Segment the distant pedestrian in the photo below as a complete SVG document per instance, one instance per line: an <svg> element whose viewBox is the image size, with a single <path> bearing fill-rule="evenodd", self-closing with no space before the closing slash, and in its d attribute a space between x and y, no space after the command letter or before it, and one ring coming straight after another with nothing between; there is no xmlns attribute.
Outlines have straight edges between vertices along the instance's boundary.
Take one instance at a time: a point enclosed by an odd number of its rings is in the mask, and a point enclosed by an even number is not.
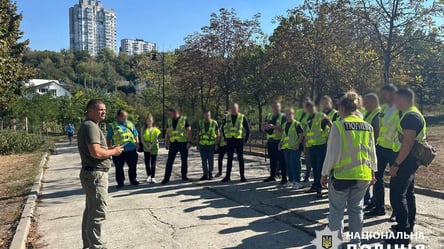
<svg viewBox="0 0 444 249"><path fill-rule="evenodd" d="M247 180L245 176L245 169L243 153L244 145L248 140L250 133L250 129L248 121L244 114L239 112L239 106L237 103L233 103L230 108L230 113L227 117L221 129L224 137L227 143L227 150L228 156L227 169L226 176L222 180L222 182L227 182L231 181L231 174L233 163L234 151L236 151L239 163L240 173L241 182L246 182Z"/></svg>
<svg viewBox="0 0 444 249"><path fill-rule="evenodd" d="M198 143L197 148L199 149L202 163L203 175L200 180L210 180L213 178L214 158L215 147L219 142L219 135L220 137L218 123L211 118L211 112L208 110L203 113L204 118L199 122L199 126Z"/></svg>
<svg viewBox="0 0 444 249"><path fill-rule="evenodd" d="M143 146L144 158L145 167L147 175L146 181L149 183L156 183L155 175L156 171L157 156L159 149L159 137L161 133L160 129L154 126L154 120L153 115L149 114L146 119L145 127L144 127L142 135L141 140Z"/></svg>
<svg viewBox="0 0 444 249"><path fill-rule="evenodd" d="M107 140L108 146L124 146L124 151L121 155L113 157L113 161L116 169L116 180L118 189L122 188L124 185L125 176L124 171L125 162L128 166L128 174L129 180L132 185L139 185L139 182L137 180L137 168L138 156L137 151L139 144L138 138L139 134L135 126L132 122L128 120L128 113L124 110L120 109L117 113L116 121L110 124L107 131Z"/></svg>
<svg viewBox="0 0 444 249"><path fill-rule="evenodd" d="M283 152L279 148L279 144L281 140L282 136L282 129L283 125L286 121L286 117L281 111L281 105L278 101L272 104L272 112L267 115L262 126L262 130L266 132L267 142L267 146L270 164L270 175L263 182L272 182L276 181L276 176L279 170L281 172L281 184L287 184L287 173L285 161Z"/></svg>
<svg viewBox="0 0 444 249"><path fill-rule="evenodd" d="M181 116L179 111L173 108L169 109L169 116L166 135L165 137L166 149L169 150L168 157L166 165L164 178L161 183L166 185L170 180L171 175L173 166L177 153L180 152L181 162L181 176L183 181L188 181L187 173L188 169L188 158L189 150L192 145L191 141L192 137L190 124L185 116Z"/></svg>
<svg viewBox="0 0 444 249"><path fill-rule="evenodd" d="M75 129L74 125L71 123L70 123L66 126L65 130L67 134L70 146L72 143L72 139L74 135Z"/></svg>
<svg viewBox="0 0 444 249"><path fill-rule="evenodd" d="M303 187L300 183L301 167L301 157L303 138L303 131L300 126L298 121L294 119L295 113L294 109L290 108L286 114L287 120L283 126L283 133L282 138L279 145L279 149L282 150L285 158L285 163L287 168L288 180L294 189L299 189Z"/></svg>
<svg viewBox="0 0 444 249"><path fill-rule="evenodd" d="M218 172L215 176L215 177L219 177L222 176L223 171L223 160L225 156L227 153L227 144L220 128L220 133L218 147L217 145L216 151L218 155ZM221 124L225 123L226 118L228 114L228 112L224 114L224 117L221 123Z"/></svg>
<svg viewBox="0 0 444 249"><path fill-rule="evenodd" d="M82 168L80 174L80 178L83 189L86 195L86 203L83 215L82 224L82 232L83 248L97 249L101 248L105 248L101 233L102 224L105 219L108 197L108 172L111 165L110 156L119 156L123 151L122 146L107 147L105 136L99 128L99 123L105 119L106 111L106 106L102 101L94 99L88 102L87 107L87 115L85 120L81 125L78 132L78 147L81 160L81 164Z"/></svg>
<svg viewBox="0 0 444 249"><path fill-rule="evenodd" d="M377 169L375 145L372 126L366 122L356 114L358 106L358 95L354 92L347 92L339 101L339 109L341 120L334 121L328 140L326 160L323 165L321 183L324 187L328 184L329 207L328 224L330 230L339 232L340 239L342 238L345 208L347 209L348 217L349 232L352 238L350 242L359 248L363 224L363 199L366 191L371 181L374 181L374 173Z"/></svg>

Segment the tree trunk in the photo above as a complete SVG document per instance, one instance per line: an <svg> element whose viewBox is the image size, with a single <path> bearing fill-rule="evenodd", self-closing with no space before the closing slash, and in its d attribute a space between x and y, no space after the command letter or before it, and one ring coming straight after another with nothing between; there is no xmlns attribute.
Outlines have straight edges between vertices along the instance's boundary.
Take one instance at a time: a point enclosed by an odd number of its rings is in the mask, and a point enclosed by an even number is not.
<svg viewBox="0 0 444 249"><path fill-rule="evenodd" d="M263 107L261 103L258 103L258 107L257 105L258 109L258 131L261 132L261 126L263 118L262 119L263 113Z"/></svg>
<svg viewBox="0 0 444 249"><path fill-rule="evenodd" d="M390 51L386 51L384 54L384 58L383 73L384 84L386 85L390 83L390 75L391 57L391 53Z"/></svg>

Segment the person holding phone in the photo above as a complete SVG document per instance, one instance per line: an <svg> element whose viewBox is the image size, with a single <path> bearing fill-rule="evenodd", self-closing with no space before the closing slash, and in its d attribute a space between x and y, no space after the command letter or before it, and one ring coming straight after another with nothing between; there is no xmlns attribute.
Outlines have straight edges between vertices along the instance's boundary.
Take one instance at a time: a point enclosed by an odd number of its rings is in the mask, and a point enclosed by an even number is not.
<svg viewBox="0 0 444 249"><path fill-rule="evenodd" d="M118 156L113 156L113 161L116 169L116 173L117 189L123 188L125 177L123 168L126 162L128 166L128 175L131 185L139 185L139 182L137 180L137 166L138 156L137 151L139 144L138 136L139 136L138 132L135 126L132 122L128 120L128 114L125 110L121 109L117 111L117 120L110 125L107 132L107 142L108 146L121 146L124 148L124 152Z"/></svg>
<svg viewBox="0 0 444 249"><path fill-rule="evenodd" d="M120 156L124 149L120 146L108 147L106 141L105 137L99 126L99 122L104 121L106 114L106 106L101 100L93 99L87 103L87 117L82 123L78 131L78 148L81 160L81 164L82 168L80 172L80 179L82 187L86 195L86 205L83 213L82 226L82 232L83 248L104 248L104 243L101 237L101 232L102 224L106 216L108 193L108 172L111 165L110 156Z"/></svg>
<svg viewBox="0 0 444 249"><path fill-rule="evenodd" d="M145 165L147 176L147 183L156 183L155 176L156 165L158 152L159 148L159 141L158 139L161 133L160 129L154 126L154 121L153 117L150 113L147 117L141 140L143 146L144 158Z"/></svg>

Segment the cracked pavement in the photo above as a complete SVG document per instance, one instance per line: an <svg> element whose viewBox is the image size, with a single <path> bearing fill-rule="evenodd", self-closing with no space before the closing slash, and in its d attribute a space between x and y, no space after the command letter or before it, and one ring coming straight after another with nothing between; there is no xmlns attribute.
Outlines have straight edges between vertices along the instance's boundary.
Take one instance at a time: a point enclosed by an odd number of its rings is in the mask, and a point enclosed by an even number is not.
<svg viewBox="0 0 444 249"><path fill-rule="evenodd" d="M120 191L115 190L114 169L110 170L109 178L110 186L109 210L103 229L104 238L108 248L194 248L265 248L269 249L292 248L314 248L310 242L314 239L315 231L320 230L327 224L328 198L316 199L313 194L306 194L301 190L292 190L281 187L276 183L263 183L262 180L268 175L267 164L262 157L246 156L246 176L249 181L245 183L240 183L236 161L233 168L232 182L227 184L219 182L221 178L210 181L200 182L184 182L180 180L180 160L177 156L171 183L166 185L144 183L145 173L143 162L143 155L139 153L138 178L142 185L136 187L127 185ZM44 179L43 194L37 209L37 230L41 237L38 243L38 248L81 248L81 219L84 206L84 196L79 182L80 161L76 147L60 143L57 147L57 154L50 157ZM418 217L416 231L424 233L426 241L415 241L415 243L426 243L428 248L442 248L444 233L444 215L441 209L444 203L443 199L417 195ZM202 173L198 152L191 150L189 162L189 176L192 180L199 179ZM388 216L366 220L365 231L387 231L391 224L387 222ZM166 151L161 149L158 161L157 180L162 180L166 158Z"/></svg>

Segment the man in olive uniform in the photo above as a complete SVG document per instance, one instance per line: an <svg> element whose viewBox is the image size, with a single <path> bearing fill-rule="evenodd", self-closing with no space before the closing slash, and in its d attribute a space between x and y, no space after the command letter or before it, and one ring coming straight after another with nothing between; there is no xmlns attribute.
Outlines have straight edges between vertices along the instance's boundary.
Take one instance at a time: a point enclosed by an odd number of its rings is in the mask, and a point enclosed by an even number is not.
<svg viewBox="0 0 444 249"><path fill-rule="evenodd" d="M123 148L119 146L108 148L105 137L98 124L105 119L106 111L105 104L99 100L93 99L88 102L87 107L87 116L85 120L81 125L78 132L78 147L81 160L81 164L82 168L80 174L81 185L86 195L86 204L83 215L82 226L82 232L83 248L97 249L105 247L101 236L101 228L106 216L106 212L108 195L108 172L111 165L110 156L118 156L122 153Z"/></svg>
<svg viewBox="0 0 444 249"><path fill-rule="evenodd" d="M227 152L228 156L227 169L226 176L222 180L222 182L227 182L231 181L231 174L233 163L234 151L236 151L239 162L241 182L245 182L248 180L245 178L244 169L243 146L248 140L250 134L250 130L249 125L247 119L244 115L239 112L239 105L235 103L231 105L230 110L231 113L227 116L222 128L223 135L227 143Z"/></svg>
<svg viewBox="0 0 444 249"><path fill-rule="evenodd" d="M202 178L199 180L210 180L214 177L212 173L214 166L214 155L215 147L218 143L219 137L219 128L217 122L211 118L211 112L209 111L204 112L204 117L199 123L198 148L200 152L202 162L203 174Z"/></svg>
<svg viewBox="0 0 444 249"><path fill-rule="evenodd" d="M164 178L161 183L166 185L170 179L175 158L178 152L180 152L181 160L181 175L183 181L188 181L187 173L188 169L188 156L189 150L192 145L191 140L192 136L191 131L191 127L186 117L180 115L179 111L173 108L169 109L169 117L165 139L166 143L166 149L169 150L168 157L165 170L165 174Z"/></svg>
<svg viewBox="0 0 444 249"><path fill-rule="evenodd" d="M116 169L116 174L117 188L122 188L124 185L125 176L124 173L124 165L126 161L128 168L128 175L131 185L139 185L139 183L136 178L137 178L137 166L138 158L137 149L139 145L139 135L137 130L135 126L132 122L128 120L128 113L124 110L120 109L117 113L117 120L110 125L107 132L107 140L108 146L117 145L119 146L124 145L124 151L121 155L113 157L113 161Z"/></svg>
<svg viewBox="0 0 444 249"><path fill-rule="evenodd" d="M276 180L276 175L278 170L281 170L282 176L281 184L285 184L287 181L287 173L285 161L283 153L279 148L279 144L282 137L282 126L286 121L286 117L281 111L281 104L278 102L274 102L272 106L273 112L268 114L265 119L265 121L262 125L262 130L266 132L268 153L270 158L270 176L263 181L266 182L271 182ZM278 168L279 164L279 169Z"/></svg>

